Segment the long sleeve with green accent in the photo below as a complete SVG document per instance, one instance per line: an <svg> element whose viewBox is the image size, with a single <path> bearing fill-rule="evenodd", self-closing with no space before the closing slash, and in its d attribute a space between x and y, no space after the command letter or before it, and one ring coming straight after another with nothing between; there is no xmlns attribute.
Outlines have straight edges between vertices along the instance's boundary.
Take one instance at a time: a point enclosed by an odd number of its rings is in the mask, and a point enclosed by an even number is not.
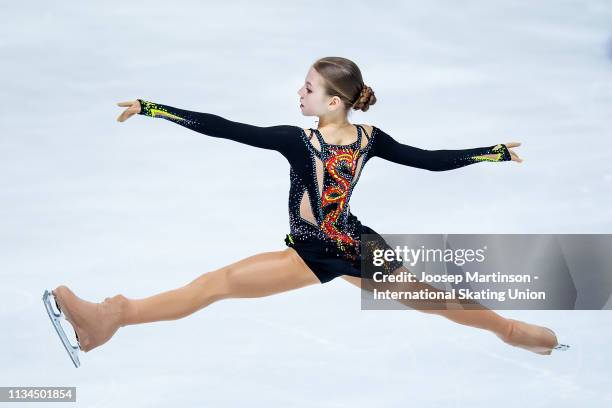
<svg viewBox="0 0 612 408"><path fill-rule="evenodd" d="M138 99L141 106L140 115L163 118L200 133L214 137L228 139L259 148L278 151L288 158L292 155L296 148L296 144L300 142L296 132L296 126L282 125L263 127L232 121L214 114L191 111Z"/></svg>
<svg viewBox="0 0 612 408"><path fill-rule="evenodd" d="M373 144L370 157L379 157L403 165L434 171L443 171L455 169L475 163L486 161L498 162L511 160L511 156L506 145L500 144L491 146L456 150L427 150L400 143L379 128ZM495 158L486 157L487 154L494 154Z"/></svg>

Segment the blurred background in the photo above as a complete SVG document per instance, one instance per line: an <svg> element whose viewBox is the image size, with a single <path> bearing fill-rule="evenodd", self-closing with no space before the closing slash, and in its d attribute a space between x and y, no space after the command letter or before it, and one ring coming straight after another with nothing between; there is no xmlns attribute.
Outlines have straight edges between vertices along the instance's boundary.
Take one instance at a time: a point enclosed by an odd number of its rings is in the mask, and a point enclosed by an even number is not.
<svg viewBox="0 0 612 408"><path fill-rule="evenodd" d="M119 124L117 102L139 98L260 126L287 124L316 128L315 117L302 117L297 93L311 64L320 57L341 56L355 61L379 100L368 112L354 112L349 121L376 125L402 143L428 149L458 149L518 141L522 163L483 163L447 172L430 172L376 159L368 163L350 203L352 212L378 233L512 233L609 234L612 230L611 104L612 92L612 3L605 1L497 1L365 2L282 1L150 2L23 2L0 4L0 94L5 105L0 111L0 386L77 386L77 407L237 406L348 407L417 405L421 407L610 406L610 311L500 311L501 315L551 327L571 350L545 357L507 346L490 333L416 311L361 311L360 290L341 279L265 298L222 300L184 319L122 328L108 344L81 356L82 367L75 370L46 316L41 300L43 291L65 283L83 299L97 302L119 293L137 299L182 286L200 275L257 253L284 249L288 223L289 166L281 154L193 132L168 121L137 116Z"/></svg>

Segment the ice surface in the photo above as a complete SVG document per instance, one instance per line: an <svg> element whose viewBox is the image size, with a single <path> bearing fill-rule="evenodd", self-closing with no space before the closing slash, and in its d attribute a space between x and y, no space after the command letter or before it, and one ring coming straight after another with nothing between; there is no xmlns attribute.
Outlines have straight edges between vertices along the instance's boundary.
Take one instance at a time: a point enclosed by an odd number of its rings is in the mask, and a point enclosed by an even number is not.
<svg viewBox="0 0 612 408"><path fill-rule="evenodd" d="M262 251L282 250L288 228L287 199L290 171L282 155L191 132L170 122L138 116L119 124L116 102L140 98L262 126L285 124L316 126L312 117L301 117L297 93L310 64L320 56L339 55L355 60L379 101L366 113L353 113L351 121L376 125L403 143L430 149L467 148L519 140L522 163L480 164L450 172L432 173L375 159L366 166L351 202L351 212L380 233L611 233L612 227L612 169L611 165L612 61L610 50L612 7L608 1L478 1L388 2L160 2L7 2L0 6L1 93L4 107L0 110L0 324L0 385L77 386L77 406L336 407L517 407L603 407L612 404L610 388L612 317L608 311L553 312L505 311L502 315L552 327L571 350L544 357L506 346L492 334L415 311L360 311L360 291L341 279L266 298L222 301L184 319L123 328L105 345L81 356L81 367L75 370L52 329L39 300L44 289L66 284L82 298L96 302L118 293L139 298L184 285L200 274ZM245 199L257 206L243 213Z"/></svg>

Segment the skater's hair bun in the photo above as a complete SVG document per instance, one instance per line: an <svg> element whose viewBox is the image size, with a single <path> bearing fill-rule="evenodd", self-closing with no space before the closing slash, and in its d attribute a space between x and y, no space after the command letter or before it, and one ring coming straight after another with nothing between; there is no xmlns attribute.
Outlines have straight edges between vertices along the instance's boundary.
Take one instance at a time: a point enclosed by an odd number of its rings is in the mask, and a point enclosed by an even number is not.
<svg viewBox="0 0 612 408"><path fill-rule="evenodd" d="M313 67L324 79L324 87L328 96L337 96L344 104L348 112L351 108L355 110L367 111L371 105L376 104L376 99L373 89L364 83L361 72L357 65L352 61L348 59L340 57L326 57L318 59L313 65Z"/></svg>
<svg viewBox="0 0 612 408"><path fill-rule="evenodd" d="M353 105L353 109L358 110L367 111L370 105L376 104L376 98L374 92L371 87L364 85L360 94L358 98Z"/></svg>

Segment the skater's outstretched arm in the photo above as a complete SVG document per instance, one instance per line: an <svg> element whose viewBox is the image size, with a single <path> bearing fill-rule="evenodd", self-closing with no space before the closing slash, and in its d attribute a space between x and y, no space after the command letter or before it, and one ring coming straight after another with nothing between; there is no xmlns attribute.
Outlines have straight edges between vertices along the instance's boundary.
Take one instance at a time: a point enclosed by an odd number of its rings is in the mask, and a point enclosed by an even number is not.
<svg viewBox="0 0 612 408"><path fill-rule="evenodd" d="M139 99L131 103L130 108L119 117L120 122L132 115L126 114L130 109L132 114L136 113L146 116L163 118L205 135L232 140L252 146L260 148L278 151L286 157L291 151L295 150L295 146L299 141L299 128L287 125L281 125L266 127L261 127L229 120L215 114L191 111ZM127 106L124 102L121 106Z"/></svg>
<svg viewBox="0 0 612 408"><path fill-rule="evenodd" d="M456 150L426 150L400 143L383 131L378 128L374 139L370 157L377 156L390 161L400 164L432 171L442 171L455 169L479 162L486 161L498 162L514 160L520 162L522 161L516 154L508 149L510 147L515 147L521 144L514 142L506 144L499 144L491 146Z"/></svg>

